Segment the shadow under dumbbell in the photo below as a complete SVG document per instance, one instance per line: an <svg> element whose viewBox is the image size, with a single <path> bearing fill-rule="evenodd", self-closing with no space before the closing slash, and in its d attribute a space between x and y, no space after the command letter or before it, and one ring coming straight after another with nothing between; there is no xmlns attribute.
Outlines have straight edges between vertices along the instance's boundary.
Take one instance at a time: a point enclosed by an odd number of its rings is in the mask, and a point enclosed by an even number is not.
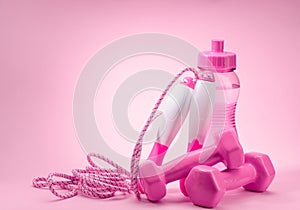
<svg viewBox="0 0 300 210"><path fill-rule="evenodd" d="M220 210L225 209L235 210L233 209L242 209L244 210L249 209L253 209L259 202L261 206L261 200L267 207L272 200L277 196L277 193L271 191L261 192L253 192L242 189L244 188L239 188L239 189L228 191L224 196L222 200L219 205L212 209ZM159 205L170 204L176 204L181 205L182 209L193 208L208 209L206 208L193 205L188 197L185 197L178 189L174 188L170 188L168 191L167 196L159 202ZM263 208L256 208L259 209L265 209ZM207 208L210 209L212 208Z"/></svg>
<svg viewBox="0 0 300 210"><path fill-rule="evenodd" d="M167 196L163 199L162 200L163 202L170 203L191 203L189 198L185 196L181 193L179 188L177 187L175 188L171 187L173 188L168 188L167 191Z"/></svg>
<svg viewBox="0 0 300 210"><path fill-rule="evenodd" d="M239 189L228 191L224 196L222 200L215 209L244 209L242 210L249 209L253 209L254 206L257 206L258 200L262 200L266 205L268 203L277 196L277 193L271 191L261 192L254 192L248 191L242 188L239 188ZM259 209L265 209L263 208L256 208Z"/></svg>

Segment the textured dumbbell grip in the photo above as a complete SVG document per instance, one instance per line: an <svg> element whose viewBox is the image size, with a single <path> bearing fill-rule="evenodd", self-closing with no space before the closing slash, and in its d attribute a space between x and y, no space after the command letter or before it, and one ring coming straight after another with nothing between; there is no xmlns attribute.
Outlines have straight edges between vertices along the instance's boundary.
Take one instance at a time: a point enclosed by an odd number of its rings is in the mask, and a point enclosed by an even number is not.
<svg viewBox="0 0 300 210"><path fill-rule="evenodd" d="M228 169L222 172L221 173L221 174L223 178L226 189L226 190L230 190L235 189L239 187L241 187L254 181L256 177L256 173L257 174L255 169L254 166L249 163L245 163L245 164L241 166L237 169Z"/></svg>
<svg viewBox="0 0 300 210"><path fill-rule="evenodd" d="M180 157L173 160L162 166L165 176L164 175L165 182L166 184L186 177L192 168L198 165L199 165L199 157L201 153L201 150L197 150L190 152ZM209 165L213 165L223 160L222 159L222 158L217 152L213 155L204 163L202 164Z"/></svg>

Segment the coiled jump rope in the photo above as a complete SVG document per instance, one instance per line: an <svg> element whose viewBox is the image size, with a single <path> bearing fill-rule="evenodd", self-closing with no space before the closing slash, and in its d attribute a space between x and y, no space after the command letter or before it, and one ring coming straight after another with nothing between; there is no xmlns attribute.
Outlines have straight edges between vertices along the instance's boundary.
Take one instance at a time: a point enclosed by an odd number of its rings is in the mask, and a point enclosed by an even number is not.
<svg viewBox="0 0 300 210"><path fill-rule="evenodd" d="M56 172L48 174L48 177L38 177L33 179L33 186L37 188L47 188L56 196L63 199L71 198L79 194L89 197L104 199L114 196L116 192L129 193L134 192L138 200L140 197L140 193L138 187L138 173L144 135L152 122L159 107L167 93L177 80L186 72L192 72L197 80L199 76L196 70L192 68L185 68L174 77L170 82L162 93L152 109L152 111L140 133L134 148L131 160L131 170L130 172L111 160L99 154L92 153L87 155L87 159L90 165L85 168L87 169L73 169L71 175ZM91 158L97 158L113 166L116 169L109 169L98 166ZM60 192L60 190L67 190L67 192ZM63 180L55 180L59 178Z"/></svg>

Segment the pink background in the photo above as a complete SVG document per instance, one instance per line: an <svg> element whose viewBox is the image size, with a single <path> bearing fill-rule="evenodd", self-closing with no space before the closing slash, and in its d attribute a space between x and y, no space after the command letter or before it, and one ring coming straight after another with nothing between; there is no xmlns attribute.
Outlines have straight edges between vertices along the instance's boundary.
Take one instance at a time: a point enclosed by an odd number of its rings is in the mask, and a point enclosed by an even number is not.
<svg viewBox="0 0 300 210"><path fill-rule="evenodd" d="M175 185L170 185L168 196L159 204L153 204L146 201L139 203L133 197L117 197L110 200L99 200L80 197L62 201L54 197L50 192L31 188L31 181L33 177L47 174L52 171L70 172L72 168L82 167L86 165L85 155L78 142L73 124L72 103L74 88L83 67L90 57L100 49L114 40L132 34L147 32L155 32L173 35L192 43L202 49L210 49L210 38L222 38L226 40L226 48L236 52L238 56L238 72L242 85L237 114L238 131L245 151L255 150L269 154L275 164L277 175L268 192L262 194L258 194L236 190L227 194L216 209L271 209L296 209L300 192L300 185L297 179L300 175L299 151L300 145L300 81L299 57L300 53L300 2L296 0L274 1L193 0L177 1L166 0L140 1L127 0L121 1L66 1L0 0L0 62L1 66L0 89L1 100L0 119L0 156L1 166L0 189L0 209L43 209L80 208L99 209L184 208L196 208L187 199L182 197Z"/></svg>

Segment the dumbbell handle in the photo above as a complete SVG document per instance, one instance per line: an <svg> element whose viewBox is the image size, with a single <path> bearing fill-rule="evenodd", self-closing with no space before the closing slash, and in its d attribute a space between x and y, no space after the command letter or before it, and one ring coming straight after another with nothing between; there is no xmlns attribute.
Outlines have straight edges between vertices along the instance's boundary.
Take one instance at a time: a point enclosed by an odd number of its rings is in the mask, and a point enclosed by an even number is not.
<svg viewBox="0 0 300 210"><path fill-rule="evenodd" d="M165 182L166 184L186 177L192 168L198 165L199 165L199 158L201 154L201 150L194 150L196 151L189 152L182 156L173 160L162 166L164 172ZM222 161L222 156L217 152L216 151L214 155L213 155L206 161L202 164L211 166L221 161Z"/></svg>
<svg viewBox="0 0 300 210"><path fill-rule="evenodd" d="M226 190L230 190L238 188L248 184L255 181L257 175L256 170L253 165L249 163L245 163L237 169L228 169L222 172L221 173L222 177L223 177L226 189Z"/></svg>

